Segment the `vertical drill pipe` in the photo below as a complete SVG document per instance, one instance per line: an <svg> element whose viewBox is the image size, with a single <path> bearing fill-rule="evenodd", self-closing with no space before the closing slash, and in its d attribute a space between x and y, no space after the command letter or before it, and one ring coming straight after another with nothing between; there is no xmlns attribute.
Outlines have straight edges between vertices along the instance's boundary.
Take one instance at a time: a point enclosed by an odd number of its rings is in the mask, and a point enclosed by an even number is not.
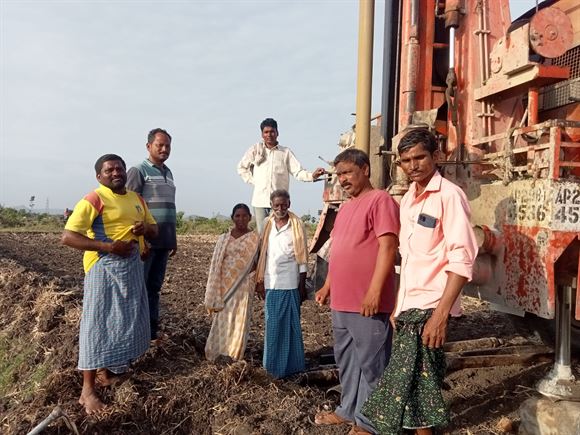
<svg viewBox="0 0 580 435"><path fill-rule="evenodd" d="M535 87L530 87L528 93L528 126L537 124L538 122L539 95L539 88Z"/></svg>
<svg viewBox="0 0 580 435"><path fill-rule="evenodd" d="M570 367L571 363L571 324L572 286L561 286L557 292L556 315L556 350L555 360L556 366Z"/></svg>
<svg viewBox="0 0 580 435"><path fill-rule="evenodd" d="M481 82L482 86L487 81L487 74L485 70L485 56L487 55L484 48L484 40L485 36L484 31L484 21L483 0L479 1L477 6L478 14L478 33L477 31L479 54L479 62ZM487 137L489 133L487 126L487 104L485 101L481 101L481 110L482 136Z"/></svg>
<svg viewBox="0 0 580 435"><path fill-rule="evenodd" d="M416 108L416 98L417 80L419 64L419 21L418 0L411 0L410 7L409 38L407 42L407 74L408 78L407 83L407 88L405 91L406 105L405 103L406 117L406 125L411 124L412 122L412 118Z"/></svg>
<svg viewBox="0 0 580 435"><path fill-rule="evenodd" d="M400 13L400 0L385 0L383 61L381 110L381 135L387 150L391 150L391 138L396 134L395 127L396 120L398 119L398 107L395 103L398 91L398 87L396 79L399 62L399 58L397 54L400 31L400 23L396 18Z"/></svg>
<svg viewBox="0 0 580 435"><path fill-rule="evenodd" d="M358 56L357 94L356 111L356 133L355 146L369 154L370 148L370 121L372 78L372 60L374 24L374 0L360 0L359 7L359 33Z"/></svg>
<svg viewBox="0 0 580 435"><path fill-rule="evenodd" d="M489 60L489 31L487 25L487 15L488 11L487 0L482 0L482 17L483 29L484 59L484 77L486 82L490 75ZM489 135L493 135L492 128L492 121L491 116L485 116L487 133ZM485 103L485 114L491 114L492 110L491 104L487 100Z"/></svg>

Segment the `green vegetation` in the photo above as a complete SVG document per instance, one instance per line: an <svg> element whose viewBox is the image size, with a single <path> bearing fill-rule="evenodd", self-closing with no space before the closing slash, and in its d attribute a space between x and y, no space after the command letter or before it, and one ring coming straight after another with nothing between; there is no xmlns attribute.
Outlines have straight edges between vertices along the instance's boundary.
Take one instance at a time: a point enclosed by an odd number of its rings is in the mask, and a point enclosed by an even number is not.
<svg viewBox="0 0 580 435"><path fill-rule="evenodd" d="M10 340L5 336L0 336L0 398L12 393L15 386L21 383L22 370L28 367L28 361L33 352L32 348L24 346L24 340Z"/></svg>
<svg viewBox="0 0 580 435"><path fill-rule="evenodd" d="M193 217L185 217L183 211L177 212L177 234L221 234L227 231L232 225L231 220L218 220L217 218Z"/></svg>
<svg viewBox="0 0 580 435"><path fill-rule="evenodd" d="M45 232L59 232L63 230L64 226L64 221L61 216L55 215L32 213L24 209L17 210L12 208L0 206L0 231L22 231ZM225 220L216 218L194 217L186 217L183 211L177 212L177 234L222 234L232 227L232 223L229 219ZM313 234L316 228L313 218L309 215L303 215L302 219L310 236ZM255 228L255 224L252 220L250 227Z"/></svg>
<svg viewBox="0 0 580 435"><path fill-rule="evenodd" d="M54 232L62 231L64 224L63 220L61 216L52 215L44 213L32 213L24 209L17 210L12 208L0 206L0 229L4 229L25 231Z"/></svg>

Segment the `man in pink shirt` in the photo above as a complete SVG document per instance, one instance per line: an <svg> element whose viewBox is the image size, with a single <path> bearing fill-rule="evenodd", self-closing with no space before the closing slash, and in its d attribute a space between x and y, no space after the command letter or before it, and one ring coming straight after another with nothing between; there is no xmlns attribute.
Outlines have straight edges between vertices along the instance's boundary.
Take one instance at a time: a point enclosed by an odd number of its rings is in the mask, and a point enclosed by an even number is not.
<svg viewBox="0 0 580 435"><path fill-rule="evenodd" d="M315 423L321 425L353 423L350 434L362 434L377 433L371 423L361 412L361 408L380 378L389 359L391 332L389 317L394 307L394 263L398 244L399 220L399 206L387 192L373 188L370 182L370 164L368 156L361 150L350 148L339 154L334 162L339 182L352 199L342 205L337 215L332 233L332 244L329 263L329 270L325 284L316 294L316 300L321 306L330 298L334 339L334 350L342 389L341 402L334 412L319 412L315 418Z"/></svg>
<svg viewBox="0 0 580 435"><path fill-rule="evenodd" d="M470 221L470 207L464 192L456 185L440 176L436 166L439 153L435 136L426 129L413 129L401 139L398 147L401 167L412 183L400 204L401 230L400 234L401 276L396 308L391 320L396 331L391 360L385 374L363 408L363 413L373 422L380 433L396 434L407 428L418 434L431 434L433 427L445 426L449 421L448 411L442 397L440 389L445 371L445 360L443 348L446 338L448 321L451 310L463 287L471 278L473 265L477 252L476 242Z"/></svg>

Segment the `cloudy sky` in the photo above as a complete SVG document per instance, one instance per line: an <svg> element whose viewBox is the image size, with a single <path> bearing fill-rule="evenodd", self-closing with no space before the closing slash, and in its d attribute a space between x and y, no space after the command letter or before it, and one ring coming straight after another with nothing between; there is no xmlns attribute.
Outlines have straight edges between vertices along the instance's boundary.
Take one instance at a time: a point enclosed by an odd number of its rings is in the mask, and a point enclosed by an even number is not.
<svg viewBox="0 0 580 435"><path fill-rule="evenodd" d="M110 152L121 155L130 166L146 157L146 133L155 126L167 129L173 136L172 153L168 163L178 184L177 207L187 213L201 215L228 214L235 202L250 202L251 188L240 180L234 168L246 149L259 139L259 122L267 116L278 119L281 145L290 146L307 169L321 165L318 155L330 160L336 155L338 136L352 125L355 103L358 3L354 0L207 0L150 0L0 0L0 206L26 205L33 194L36 198L36 210L69 208L97 185L92 167L97 157ZM301 214L315 212L320 206L322 183L291 182L292 207ZM376 1L375 53L381 53L383 1ZM373 113L380 111L380 70L375 68ZM535 4L535 0L512 0L514 17Z"/></svg>

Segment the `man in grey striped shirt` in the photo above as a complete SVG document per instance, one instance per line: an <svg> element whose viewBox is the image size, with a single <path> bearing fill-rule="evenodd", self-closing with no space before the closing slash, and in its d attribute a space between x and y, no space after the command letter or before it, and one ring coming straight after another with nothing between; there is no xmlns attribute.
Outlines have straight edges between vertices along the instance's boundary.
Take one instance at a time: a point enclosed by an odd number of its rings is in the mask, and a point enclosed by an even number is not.
<svg viewBox="0 0 580 435"><path fill-rule="evenodd" d="M149 132L146 146L150 156L142 162L128 170L126 187L140 194L146 202L158 225L160 235L155 239L151 240L151 249L149 255L144 264L145 278L148 296L151 330L151 339L155 341L158 337L159 321L159 305L160 293L165 274L168 257L172 256L177 252L176 227L175 186L172 173L164 163L169 157L171 149L171 137L167 131L157 128Z"/></svg>

